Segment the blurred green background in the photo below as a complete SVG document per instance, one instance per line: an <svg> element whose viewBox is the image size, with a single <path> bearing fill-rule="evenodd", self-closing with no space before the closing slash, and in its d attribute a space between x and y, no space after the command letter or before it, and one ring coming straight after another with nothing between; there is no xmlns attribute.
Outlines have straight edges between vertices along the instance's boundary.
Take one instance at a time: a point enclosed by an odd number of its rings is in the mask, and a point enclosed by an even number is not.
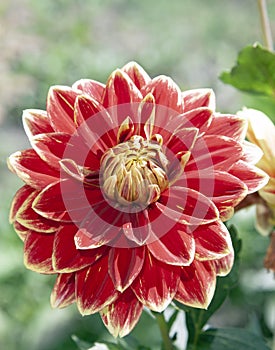
<svg viewBox="0 0 275 350"><path fill-rule="evenodd" d="M51 310L49 299L54 277L39 275L27 270L23 265L23 245L8 222L8 211L14 193L23 184L6 169L6 159L11 153L28 147L28 142L24 134L21 122L22 110L26 108L45 108L47 92L51 85L69 85L81 78L92 78L104 82L113 70L131 60L136 60L153 76L160 74L170 75L182 89L209 87L214 88L217 98L217 110L233 114L244 105L262 108L274 118L275 110L262 99L249 97L220 82L218 76L223 70L232 66L240 49L249 44L262 41L260 23L256 0L158 0L50 0L46 1L26 0L1 0L0 8L0 196L0 350L73 350L78 348L71 338L72 333L89 342L98 339L108 339L109 335L105 330L98 316L81 317L74 305L64 310ZM266 273L262 266L268 240L255 232L253 224L253 209L238 213L235 218L243 243L240 266L241 271L240 284L231 294L230 298L212 320L212 324L219 326L237 326L248 327L270 339L272 329L275 325L275 284L271 274ZM143 345L158 349L160 334L145 312L141 321L131 336L142 339ZM275 31L275 2L270 0L268 6L272 26Z"/></svg>

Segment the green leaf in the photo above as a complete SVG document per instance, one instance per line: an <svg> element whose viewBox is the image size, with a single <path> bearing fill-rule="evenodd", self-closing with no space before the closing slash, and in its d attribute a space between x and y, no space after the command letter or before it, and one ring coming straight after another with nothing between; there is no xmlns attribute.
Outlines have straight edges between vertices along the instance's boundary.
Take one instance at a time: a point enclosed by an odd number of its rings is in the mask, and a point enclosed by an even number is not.
<svg viewBox="0 0 275 350"><path fill-rule="evenodd" d="M258 44L254 45L245 47L241 52L240 50L237 60L237 64L232 68L230 72L223 72L220 77L220 78L224 83L229 84L240 90L252 93L260 94L275 98L275 54L265 49Z"/></svg>
<svg viewBox="0 0 275 350"><path fill-rule="evenodd" d="M198 337L202 328L206 324L209 319L223 303L231 290L236 286L238 280L238 276L239 254L241 250L241 240L238 238L236 229L232 225L229 230L231 237L235 254L235 259L233 267L230 273L226 277L217 277L217 284L214 296L207 310L183 306L183 305L175 301L175 303L178 307L186 312L186 322L188 330L189 336L188 342L192 343L196 337Z"/></svg>
<svg viewBox="0 0 275 350"><path fill-rule="evenodd" d="M235 328L222 328L220 329L210 329L206 331L201 334L200 339L196 346L189 346L188 350L238 350L270 350L265 341L260 337L250 332L245 329Z"/></svg>

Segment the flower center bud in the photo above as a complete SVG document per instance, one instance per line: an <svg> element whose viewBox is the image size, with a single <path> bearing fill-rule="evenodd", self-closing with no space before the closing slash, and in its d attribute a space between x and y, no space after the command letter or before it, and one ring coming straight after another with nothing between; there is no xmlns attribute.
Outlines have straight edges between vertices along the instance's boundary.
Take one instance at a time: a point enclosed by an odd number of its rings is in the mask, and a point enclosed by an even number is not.
<svg viewBox="0 0 275 350"><path fill-rule="evenodd" d="M102 185L104 193L108 198L123 205L135 204L145 206L157 201L161 194L168 186L167 167L168 161L162 150L162 137L159 135L154 135L149 141L138 135L134 135L127 141L119 144L107 150L103 155L101 159L101 163Z"/></svg>

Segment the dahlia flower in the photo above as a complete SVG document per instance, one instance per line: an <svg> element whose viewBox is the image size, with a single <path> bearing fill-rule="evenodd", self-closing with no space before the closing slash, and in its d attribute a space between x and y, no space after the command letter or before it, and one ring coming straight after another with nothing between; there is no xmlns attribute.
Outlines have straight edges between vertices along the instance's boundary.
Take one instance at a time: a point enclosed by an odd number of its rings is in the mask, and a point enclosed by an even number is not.
<svg viewBox="0 0 275 350"><path fill-rule="evenodd" d="M152 79L137 63L130 63L113 72L105 85L93 80L84 79L76 82L72 87L56 86L50 88L47 103L47 111L31 109L23 112L23 124L33 148L11 154L8 166L26 183L15 195L12 205L10 219L17 233L24 242L25 267L37 272L58 275L51 296L52 307L64 307L74 302L83 316L99 312L105 325L114 336L125 336L132 330L139 318L144 306L156 312L162 312L173 299L192 307L207 308L213 296L217 276L224 276L230 271L234 257L230 236L223 222L231 217L237 204L248 194L258 190L267 182L266 174L254 166L262 156L259 148L245 141L246 121L239 116L220 114L215 111L215 98L212 89L199 89L182 92L171 78L162 75Z"/></svg>
<svg viewBox="0 0 275 350"><path fill-rule="evenodd" d="M237 113L248 120L247 137L249 141L256 145L263 151L263 155L257 164L257 166L269 175L269 181L264 187L260 189L258 193L261 199L263 199L256 204L256 229L263 235L269 235L271 232L275 223L275 127L271 120L263 112L253 109L248 109L247 108Z"/></svg>

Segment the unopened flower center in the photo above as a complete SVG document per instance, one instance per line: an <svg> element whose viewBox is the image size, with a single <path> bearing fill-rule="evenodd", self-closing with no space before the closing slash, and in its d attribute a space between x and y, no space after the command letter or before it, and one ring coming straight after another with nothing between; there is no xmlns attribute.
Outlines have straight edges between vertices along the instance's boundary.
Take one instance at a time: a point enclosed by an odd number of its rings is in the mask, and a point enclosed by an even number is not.
<svg viewBox="0 0 275 350"><path fill-rule="evenodd" d="M102 185L104 193L108 198L123 205L135 204L146 206L158 200L160 195L168 186L168 179L166 173L168 161L162 150L162 139L160 135L156 135L149 141L138 135L134 135L128 141L121 143L106 151L101 159L101 163Z"/></svg>

